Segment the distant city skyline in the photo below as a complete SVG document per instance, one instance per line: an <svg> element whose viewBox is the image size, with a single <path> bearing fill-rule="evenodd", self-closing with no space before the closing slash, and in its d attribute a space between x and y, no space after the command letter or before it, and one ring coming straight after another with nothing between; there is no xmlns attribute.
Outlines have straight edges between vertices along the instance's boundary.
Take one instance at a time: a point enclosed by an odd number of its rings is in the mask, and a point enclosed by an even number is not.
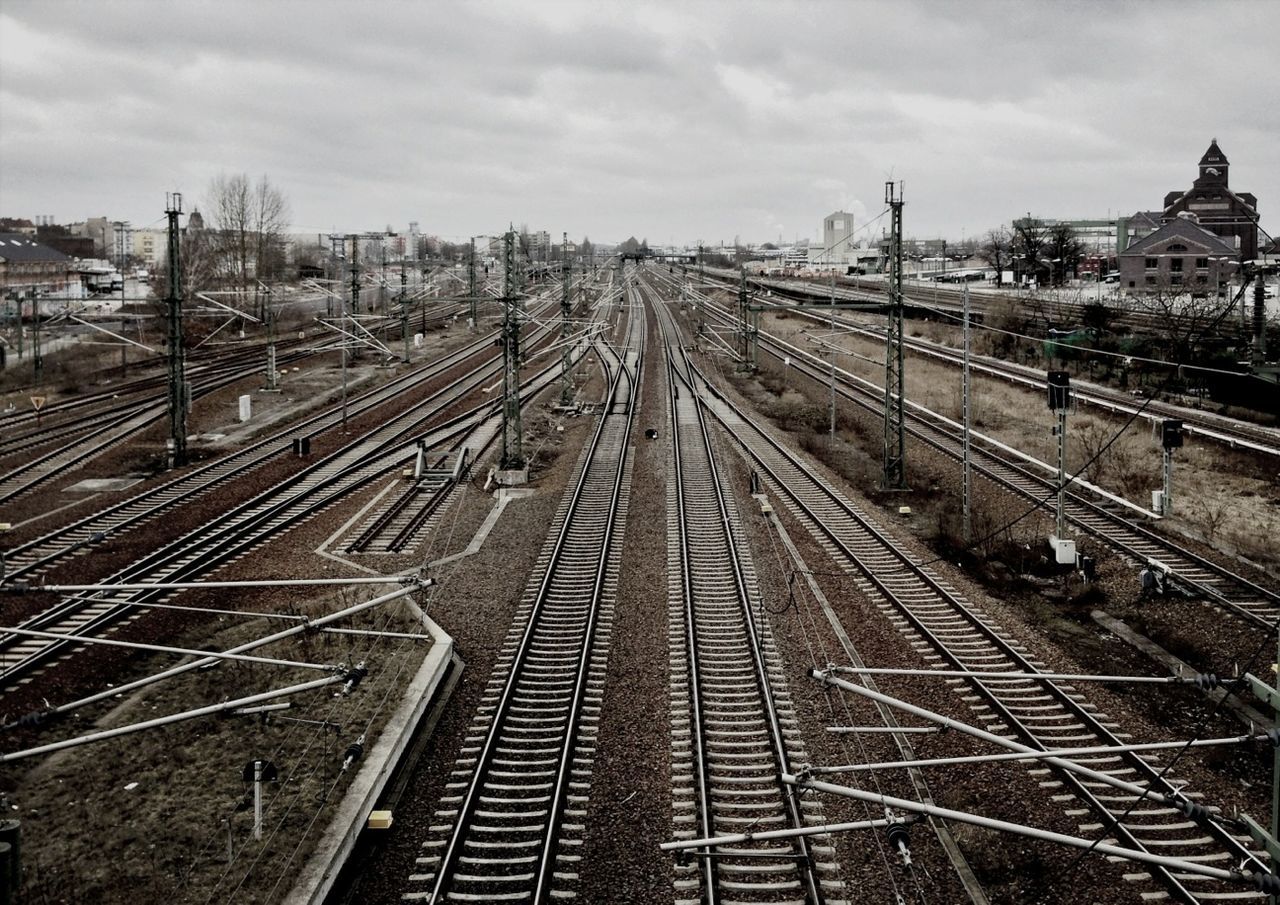
<svg viewBox="0 0 1280 905"><path fill-rule="evenodd" d="M518 2L349 5L333 3L196 3L102 2L7 0L0 17L0 216L76 221L103 215L142 227L162 224L165 191L182 191L192 210L219 173L265 174L289 197L295 233L397 228L417 220L422 231L454 242L516 224L611 244L633 235L660 244L815 240L831 211L850 211L861 239L878 237L885 180L905 182L905 233L915 237L975 238L1020 216L1089 220L1159 208L1166 192L1192 184L1201 152L1215 136L1231 164L1231 188L1256 194L1264 229L1280 233L1280 109L1270 92L1280 76L1276 19L1259 3L1047 3L609 3Z"/></svg>

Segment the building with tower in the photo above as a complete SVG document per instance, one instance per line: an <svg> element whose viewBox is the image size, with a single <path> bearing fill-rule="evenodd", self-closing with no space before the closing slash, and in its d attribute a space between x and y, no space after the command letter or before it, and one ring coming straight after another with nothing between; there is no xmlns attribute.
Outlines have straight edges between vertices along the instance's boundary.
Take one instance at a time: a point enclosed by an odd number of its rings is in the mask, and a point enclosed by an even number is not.
<svg viewBox="0 0 1280 905"><path fill-rule="evenodd" d="M1249 260L1257 257L1259 245L1257 199L1250 193L1233 191L1229 186L1229 161L1219 147L1215 137L1199 162L1199 173L1190 189L1170 191L1165 197L1160 217L1165 224L1188 212L1194 214L1200 227L1221 237L1231 244L1235 244L1242 259Z"/></svg>

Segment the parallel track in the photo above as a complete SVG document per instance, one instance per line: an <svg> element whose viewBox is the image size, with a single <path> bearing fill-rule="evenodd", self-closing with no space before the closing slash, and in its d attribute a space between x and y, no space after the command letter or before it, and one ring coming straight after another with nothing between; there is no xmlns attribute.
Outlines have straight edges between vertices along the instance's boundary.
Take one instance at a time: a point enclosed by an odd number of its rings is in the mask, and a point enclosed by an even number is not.
<svg viewBox="0 0 1280 905"><path fill-rule="evenodd" d="M674 469L669 496L669 632L671 652L673 782L678 840L802 827L822 822L820 806L810 799L800 803L778 777L808 759L797 728L786 680L760 601L733 500L725 494L712 443L682 362L667 350ZM845 901L830 839L815 842L802 836L775 841L753 840L699 850L694 863L677 867L676 894L678 903L756 902L783 905Z"/></svg>
<svg viewBox="0 0 1280 905"><path fill-rule="evenodd" d="M436 395L442 398L435 409L408 411L378 429L200 528L164 546L104 580L103 584L186 581L208 572L311 517L348 494L412 459L420 438L434 445L447 444L489 417L492 402L450 417L446 413L457 404L459 387L473 389L493 366L483 365ZM140 606L169 599L175 594L158 590L70 597L25 621L17 627L73 635L93 635L138 612ZM33 677L42 668L74 646L74 641L55 641L3 634L0 638L0 687L10 688ZM531 397L554 381L560 366L549 365L523 384L522 396ZM161 499L150 506L169 506L172 499ZM137 513L134 520L148 519L147 513Z"/></svg>
<svg viewBox="0 0 1280 905"><path fill-rule="evenodd" d="M977 606L970 603L929 568L921 566L874 521L706 383L702 401L760 470L768 486L844 570L853 574L859 587L924 656L927 666L982 672L1041 672L1044 666ZM1057 772L1047 787L1065 789L1052 797L1068 808L1067 814L1083 818L1090 814L1112 829L1110 837L1124 846L1231 868L1246 864L1255 872L1266 872L1265 860L1212 819L1185 817L1182 812L1067 772ZM950 681L993 732L1007 734L1038 750L1120 744L1120 728L1070 686L1036 678ZM1156 865L1147 871L1125 876L1145 889L1147 898L1164 894L1189 903L1262 896L1197 876L1177 874ZM1161 776L1155 755L1080 756L1078 762L1123 780L1144 785L1189 804L1196 796L1170 775ZM1081 826L1082 832L1096 833L1101 827L1093 822ZM1032 770L1034 775L1047 775L1050 767Z"/></svg>
<svg viewBox="0 0 1280 905"><path fill-rule="evenodd" d="M407 900L541 903L572 894L576 883L586 801L604 683L630 481L630 443L639 386L640 338L625 346L610 381L606 410L580 462L572 491L566 495L491 678L440 810L436 811L438 835L424 843L433 854L418 858L421 871L411 876ZM598 347L602 358L613 353L602 342Z"/></svg>
<svg viewBox="0 0 1280 905"><path fill-rule="evenodd" d="M1280 594L1256 583L1207 558L1193 552L1108 508L1114 504L1075 484L1067 493L1067 514L1069 522L1116 550L1141 562L1157 561L1170 571L1176 582L1258 627L1270 630L1280 618ZM1030 502L1043 502L1056 495L1056 482L1030 471L1027 466L979 444L971 448L971 460L977 473ZM909 434L958 462L962 457L962 434L953 423L919 405L907 403L907 429ZM796 371L822 385L830 379L830 367L810 351L760 331L761 348ZM877 418L883 416L883 389L837 368L837 393Z"/></svg>

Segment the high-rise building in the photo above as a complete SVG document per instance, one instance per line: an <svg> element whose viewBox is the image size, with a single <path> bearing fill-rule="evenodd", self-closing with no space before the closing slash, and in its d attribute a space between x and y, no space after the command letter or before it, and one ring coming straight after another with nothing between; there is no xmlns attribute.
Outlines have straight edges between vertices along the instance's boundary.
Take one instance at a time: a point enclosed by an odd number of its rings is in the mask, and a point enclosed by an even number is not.
<svg viewBox="0 0 1280 905"><path fill-rule="evenodd" d="M820 249L810 249L809 262L817 266L842 267L854 259L852 253L855 247L854 234L854 215L844 211L837 211L828 215L823 221L823 240Z"/></svg>

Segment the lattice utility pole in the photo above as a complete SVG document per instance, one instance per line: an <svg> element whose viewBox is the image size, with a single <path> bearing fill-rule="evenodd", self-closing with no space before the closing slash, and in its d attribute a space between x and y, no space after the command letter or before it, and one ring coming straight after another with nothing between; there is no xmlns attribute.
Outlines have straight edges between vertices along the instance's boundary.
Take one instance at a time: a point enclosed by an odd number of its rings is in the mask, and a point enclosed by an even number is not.
<svg viewBox="0 0 1280 905"><path fill-rule="evenodd" d="M966 282L963 299L963 346L962 407L963 433L962 491L963 505L963 537L966 544L971 541L972 531L971 502L971 399L970 368L971 341L970 298L969 287Z"/></svg>
<svg viewBox="0 0 1280 905"><path fill-rule="evenodd" d="M170 193L166 199L166 213L168 224L168 294L167 301L169 336L169 388L168 400L170 426L171 466L181 466L187 463L186 435L189 400L185 375L185 354L183 338L182 306L183 294L180 255L180 237L178 219L182 212L182 197L180 193Z"/></svg>
<svg viewBox="0 0 1280 905"><path fill-rule="evenodd" d="M740 283L738 301L738 316L737 333L738 359L737 370L755 372L757 368L755 343L758 336L758 329L755 329L755 320L758 316L750 302L746 272L744 266L740 272Z"/></svg>
<svg viewBox="0 0 1280 905"><path fill-rule="evenodd" d="M1072 406L1072 399L1069 373L1064 371L1049 371L1047 375L1048 403L1051 410L1055 412L1057 420L1054 430L1057 440L1057 458L1058 474L1054 533L1050 539L1050 545L1054 549L1056 562L1063 565L1075 562L1075 551L1074 542L1066 538L1066 498L1067 416Z"/></svg>
<svg viewBox="0 0 1280 905"><path fill-rule="evenodd" d="M263 290L264 312L264 317L267 335L267 356L266 373L267 383L265 390L269 392L275 392L277 388L278 368L277 370L276 347L275 316L271 300L271 286L264 286Z"/></svg>
<svg viewBox="0 0 1280 905"><path fill-rule="evenodd" d="M562 367L561 405L570 405L573 395L573 390L571 374L572 356L568 340L570 334L571 298L571 282L572 270L567 251L567 231L562 236L562 285L561 318Z"/></svg>
<svg viewBox="0 0 1280 905"><path fill-rule="evenodd" d="M410 360L410 343L409 306L407 287L407 270L402 259L400 277L400 295L401 321L403 345L403 362L407 364Z"/></svg>
<svg viewBox="0 0 1280 905"><path fill-rule="evenodd" d="M477 316L477 293L475 240L473 236L470 240L470 248L468 264L468 286L469 308L469 326L473 331L478 329Z"/></svg>
<svg viewBox="0 0 1280 905"><path fill-rule="evenodd" d="M40 306L41 300L34 290L31 292L33 312L33 371L34 383L38 384L42 380L43 366L43 358L40 331L41 322L40 315ZM18 308L21 309L21 301ZM21 326L21 319L18 324Z"/></svg>
<svg viewBox="0 0 1280 905"><path fill-rule="evenodd" d="M902 212L903 200L901 188L892 182L885 182L885 201L891 212L890 245L888 252L889 276L889 301L886 337L886 353L883 460L883 488L887 490L907 490L905 471L905 412L902 271Z"/></svg>
<svg viewBox="0 0 1280 905"><path fill-rule="evenodd" d="M520 395L520 323L518 303L516 295L516 275L515 232L509 229L504 236L503 248L504 266L503 324L502 336L503 360L502 454L500 468L504 470L516 470L525 467L522 445L522 419Z"/></svg>

